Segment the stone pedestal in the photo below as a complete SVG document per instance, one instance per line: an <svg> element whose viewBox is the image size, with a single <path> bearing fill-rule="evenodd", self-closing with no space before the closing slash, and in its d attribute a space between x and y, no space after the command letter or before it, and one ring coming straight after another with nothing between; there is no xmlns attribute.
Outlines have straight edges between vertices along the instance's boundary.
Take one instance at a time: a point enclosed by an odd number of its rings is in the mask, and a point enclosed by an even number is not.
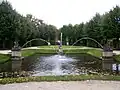
<svg viewBox="0 0 120 90"><path fill-rule="evenodd" d="M102 64L103 70L107 70L112 71L112 65L114 62L113 55L113 51L103 51L102 58Z"/></svg>
<svg viewBox="0 0 120 90"><path fill-rule="evenodd" d="M103 70L107 70L112 71L112 65L114 62L113 57L102 57L103 59L102 64Z"/></svg>
<svg viewBox="0 0 120 90"><path fill-rule="evenodd" d="M19 47L17 42L15 42L15 44L11 51L12 51L11 57L12 63L12 71L20 71L21 69L22 62L21 53L21 48Z"/></svg>
<svg viewBox="0 0 120 90"><path fill-rule="evenodd" d="M21 69L22 62L21 58L12 58L12 71L20 71Z"/></svg>
<svg viewBox="0 0 120 90"><path fill-rule="evenodd" d="M107 58L112 57L113 57L113 51L103 51L102 56L105 57L109 57Z"/></svg>

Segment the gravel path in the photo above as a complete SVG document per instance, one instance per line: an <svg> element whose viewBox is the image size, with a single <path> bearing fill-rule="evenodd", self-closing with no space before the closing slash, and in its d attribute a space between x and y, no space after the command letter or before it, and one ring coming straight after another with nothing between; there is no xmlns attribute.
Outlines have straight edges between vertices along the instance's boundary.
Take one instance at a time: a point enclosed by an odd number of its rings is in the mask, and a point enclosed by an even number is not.
<svg viewBox="0 0 120 90"><path fill-rule="evenodd" d="M0 85L0 90L120 90L120 81L102 81L92 80L88 80L86 81L71 81L67 82L63 81L53 82L34 82L22 83L8 84L4 85Z"/></svg>

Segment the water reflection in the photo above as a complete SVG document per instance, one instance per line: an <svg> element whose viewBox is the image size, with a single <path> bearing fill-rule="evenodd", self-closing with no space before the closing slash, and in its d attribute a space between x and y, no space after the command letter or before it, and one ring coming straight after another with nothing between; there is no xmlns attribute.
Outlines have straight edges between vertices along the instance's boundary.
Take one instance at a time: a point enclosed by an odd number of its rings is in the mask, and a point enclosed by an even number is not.
<svg viewBox="0 0 120 90"><path fill-rule="evenodd" d="M66 56L62 55L37 55L31 58L31 57L28 58L23 61L22 69L24 70L31 71L31 70L35 72L34 76L50 75L61 75L76 74L83 74L87 73L88 70L92 70L96 71L97 69L97 71L101 68L102 68L101 60L99 60L99 59L89 55L85 54L81 54L77 55L70 55Z"/></svg>
<svg viewBox="0 0 120 90"><path fill-rule="evenodd" d="M33 76L37 76L54 75L60 75L77 74L84 74L88 72L89 71L97 71L102 70L102 64L101 60L97 58L87 54L79 54L65 55L67 56L63 55L50 55L46 54L46 55L41 54L37 54L26 58L22 61L22 65L21 70L27 71L31 71L34 72ZM10 61L3 64L0 64L0 71L11 71L11 63Z"/></svg>
<svg viewBox="0 0 120 90"><path fill-rule="evenodd" d="M10 60L9 61L2 63L0 63L0 72L4 72L9 71L7 72L11 71L12 67L12 64Z"/></svg>

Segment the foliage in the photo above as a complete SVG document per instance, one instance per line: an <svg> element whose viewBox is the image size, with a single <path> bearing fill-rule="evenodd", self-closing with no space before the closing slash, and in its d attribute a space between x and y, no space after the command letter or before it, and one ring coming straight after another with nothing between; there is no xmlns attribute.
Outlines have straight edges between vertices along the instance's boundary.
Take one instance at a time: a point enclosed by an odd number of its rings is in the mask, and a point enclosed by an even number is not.
<svg viewBox="0 0 120 90"><path fill-rule="evenodd" d="M6 84L15 83L30 82L36 82L49 81L47 82L56 81L76 81L91 80L113 80L120 81L120 76L106 75L96 75L90 74L92 75L71 75L57 76L45 76L31 77L26 77L12 78L0 78L0 84Z"/></svg>
<svg viewBox="0 0 120 90"><path fill-rule="evenodd" d="M21 47L25 42L26 42L32 39L39 38L45 39L45 40L50 42L54 45L56 42L56 40L60 39L60 32L64 33L63 34L62 41L65 46L67 41L71 45L79 39L83 37L90 37L96 40L103 45L105 45L109 41L113 42L113 48L117 48L117 50L120 46L119 44L120 32L120 7L118 6L114 7L109 11L102 15L98 14L100 13L96 13L96 15L87 22L85 23L82 22L82 23L74 25L70 24L68 25L64 25L58 30L55 26L51 25L45 24L43 20L36 18L30 14L28 14L25 16L20 15L17 11L13 9L11 4L7 1L2 1L4 2L0 3L0 48L3 49L11 49L14 41L18 41ZM98 47L98 45L94 42L90 40L82 40L75 44L76 45L83 45L87 46ZM32 42L27 44L26 47L28 46L43 45L47 45L41 41L34 41Z"/></svg>
<svg viewBox="0 0 120 90"><path fill-rule="evenodd" d="M116 61L120 63L120 55L115 55L114 58Z"/></svg>
<svg viewBox="0 0 120 90"><path fill-rule="evenodd" d="M60 29L64 36L63 38L65 39L66 37L68 38L70 43L72 42L70 41L74 41L74 42L80 38L84 37L88 37L92 38L96 40L103 45L105 45L109 41L113 42L113 47L118 49L120 47L119 43L120 33L120 7L118 6L115 7L108 12L104 13L106 14L100 15L99 13L95 13L97 14L91 19L87 22L86 23L82 23L74 25L75 26L68 24L70 25L65 25L61 28ZM81 40L83 41L79 41L76 45L82 45L89 46L98 47L98 45L94 42L90 40ZM73 42L72 43L73 45Z"/></svg>
<svg viewBox="0 0 120 90"><path fill-rule="evenodd" d="M0 48L4 49L9 48L11 49L13 45L14 40L15 41L18 41L21 47L25 42L26 42L34 38L41 38L46 40L53 41L55 36L56 30L57 30L55 26L51 25L46 25L48 24L43 23L43 20L33 17L31 14L27 14L26 17L25 17L21 15L13 9L10 3L6 1L2 1L4 2L0 3ZM40 46L41 42L35 41L36 42L32 42L30 46L39 44Z"/></svg>

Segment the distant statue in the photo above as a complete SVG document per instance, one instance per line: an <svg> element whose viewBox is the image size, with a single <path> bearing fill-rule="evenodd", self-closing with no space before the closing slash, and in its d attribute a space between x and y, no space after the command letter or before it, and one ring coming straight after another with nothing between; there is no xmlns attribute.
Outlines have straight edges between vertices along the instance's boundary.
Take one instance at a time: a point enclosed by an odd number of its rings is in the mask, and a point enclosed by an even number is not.
<svg viewBox="0 0 120 90"><path fill-rule="evenodd" d="M14 48L17 48L18 46L18 42L16 40L14 43Z"/></svg>
<svg viewBox="0 0 120 90"><path fill-rule="evenodd" d="M13 50L21 50L21 48L16 40L14 43L14 45L12 49Z"/></svg>
<svg viewBox="0 0 120 90"><path fill-rule="evenodd" d="M62 45L61 41L59 40L57 41L59 49L61 49Z"/></svg>
<svg viewBox="0 0 120 90"><path fill-rule="evenodd" d="M112 49L109 44L105 44L103 48L104 51L112 51Z"/></svg>
<svg viewBox="0 0 120 90"><path fill-rule="evenodd" d="M57 42L59 50L59 54L63 54L62 45L62 43L59 39Z"/></svg>

